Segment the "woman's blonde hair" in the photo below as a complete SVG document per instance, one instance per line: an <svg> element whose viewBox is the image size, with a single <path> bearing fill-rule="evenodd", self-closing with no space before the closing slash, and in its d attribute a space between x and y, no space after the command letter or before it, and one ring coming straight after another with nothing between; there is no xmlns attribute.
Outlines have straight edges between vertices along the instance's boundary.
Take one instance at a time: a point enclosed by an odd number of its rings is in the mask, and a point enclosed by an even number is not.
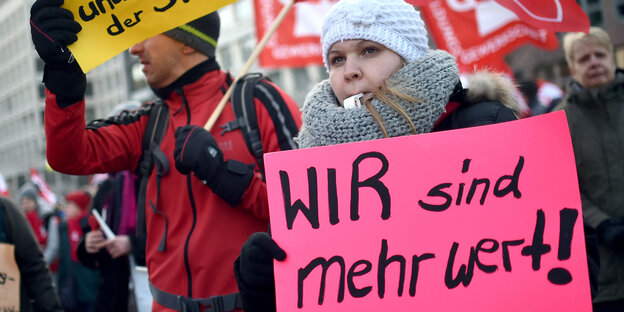
<svg viewBox="0 0 624 312"><path fill-rule="evenodd" d="M369 111L382 131L384 138L389 137L384 122L379 113L372 105L371 102L372 98L376 98L400 114L410 125L414 134L417 134L417 130L413 122L403 107L399 104L399 99L414 103L420 102L420 100L405 93L400 90L389 85L387 81L373 92L373 96L365 100L364 103L365 108Z"/></svg>
<svg viewBox="0 0 624 312"><path fill-rule="evenodd" d="M574 51L573 47L576 42L582 40L590 40L598 44L606 49L609 53L613 54L613 48L611 40L609 35L602 28L596 27L590 27L589 33L578 32L568 33L564 36L563 41L563 45L565 57L569 67L574 65Z"/></svg>

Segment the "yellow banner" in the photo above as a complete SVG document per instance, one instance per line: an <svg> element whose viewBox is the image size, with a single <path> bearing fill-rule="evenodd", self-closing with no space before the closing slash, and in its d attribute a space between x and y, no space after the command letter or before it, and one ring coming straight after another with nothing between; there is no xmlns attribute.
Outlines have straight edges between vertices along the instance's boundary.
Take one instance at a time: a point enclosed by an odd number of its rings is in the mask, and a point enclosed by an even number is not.
<svg viewBox="0 0 624 312"><path fill-rule="evenodd" d="M71 11L82 27L82 31L78 33L78 40L68 47L71 51L85 73L108 60L138 42L186 23L234 2L237 0L73 0L66 0L63 7Z"/></svg>

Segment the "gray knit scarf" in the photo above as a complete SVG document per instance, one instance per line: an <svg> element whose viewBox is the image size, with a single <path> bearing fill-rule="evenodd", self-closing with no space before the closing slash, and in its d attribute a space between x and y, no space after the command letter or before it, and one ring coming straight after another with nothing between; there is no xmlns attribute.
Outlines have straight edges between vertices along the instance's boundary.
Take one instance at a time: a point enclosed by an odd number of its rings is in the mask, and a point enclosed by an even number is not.
<svg viewBox="0 0 624 312"><path fill-rule="evenodd" d="M389 84L408 95L423 100L417 103L410 102L397 98L399 104L403 107L414 124L418 133L425 133L430 132L435 123L444 111L449 98L459 80L459 75L455 58L446 52L439 50L431 50L422 57L414 62L406 65L389 78ZM370 113L365 107L345 109L339 104L327 79L318 84L306 97L302 111L303 125L296 140L301 148L305 148L338 144L383 138L383 134L380 128ZM407 121L397 112L377 99L373 99L371 103L381 116L388 135L392 137L413 134L413 130Z"/></svg>

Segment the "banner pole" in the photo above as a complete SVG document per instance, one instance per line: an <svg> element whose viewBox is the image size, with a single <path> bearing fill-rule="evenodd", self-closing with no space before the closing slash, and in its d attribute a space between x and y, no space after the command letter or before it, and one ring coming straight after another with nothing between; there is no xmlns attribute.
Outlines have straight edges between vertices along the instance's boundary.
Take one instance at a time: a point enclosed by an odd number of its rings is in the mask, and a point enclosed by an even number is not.
<svg viewBox="0 0 624 312"><path fill-rule="evenodd" d="M231 93L234 88L234 86L240 77L244 76L248 72L252 65L258 57L260 53L283 20L293 5L296 0L290 0L281 10L269 29L258 44L236 78L228 89L208 120L205 125L204 128L210 132L231 96Z"/></svg>

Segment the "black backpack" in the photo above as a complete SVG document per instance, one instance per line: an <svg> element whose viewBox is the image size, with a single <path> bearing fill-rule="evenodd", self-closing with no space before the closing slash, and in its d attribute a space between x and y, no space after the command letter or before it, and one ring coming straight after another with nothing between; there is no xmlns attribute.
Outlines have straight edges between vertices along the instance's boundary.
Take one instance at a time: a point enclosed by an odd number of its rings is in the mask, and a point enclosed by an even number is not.
<svg viewBox="0 0 624 312"><path fill-rule="evenodd" d="M222 135L230 131L241 130L248 149L255 157L264 177L263 149L254 101L255 97L261 101L268 112L275 127L277 137L281 150L295 149L297 147L293 140L298 131L298 127L279 91L270 83L268 78L259 73L249 73L242 77L235 83L230 101L236 118L222 126ZM149 120L144 133L142 144L142 155L136 173L140 181L139 185L137 227L137 235L145 235L145 205L147 183L155 165L157 169L157 189L160 190L160 178L168 173L169 167L166 157L159 147L168 125L168 108L164 101L159 100L154 103L149 116ZM228 74L227 83L230 87L233 81ZM160 213L154 208L158 203L150 203L156 213ZM161 246L164 251L164 241L161 241ZM222 87L222 92L225 93L226 89Z"/></svg>

